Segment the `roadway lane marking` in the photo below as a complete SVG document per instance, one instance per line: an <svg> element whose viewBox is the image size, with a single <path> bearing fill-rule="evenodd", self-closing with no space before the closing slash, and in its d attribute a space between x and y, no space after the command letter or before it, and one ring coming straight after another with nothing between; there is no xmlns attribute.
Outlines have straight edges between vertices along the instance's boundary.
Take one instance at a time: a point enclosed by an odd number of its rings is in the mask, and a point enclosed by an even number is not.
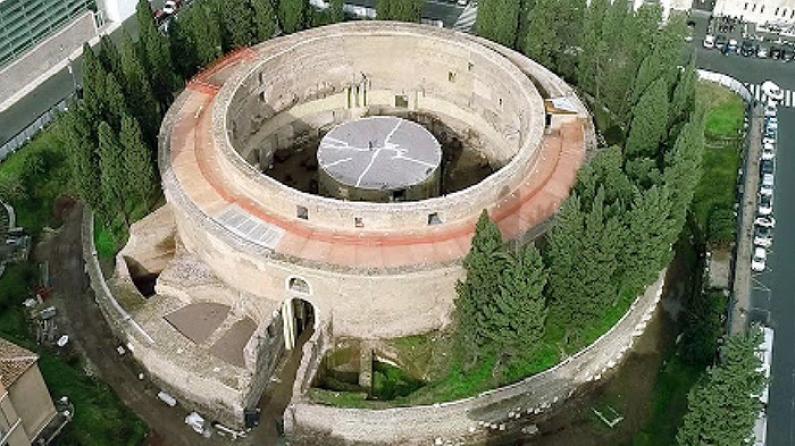
<svg viewBox="0 0 795 446"><path fill-rule="evenodd" d="M767 98L762 92L761 85L757 84L744 83L744 84L756 101L762 102L766 102ZM779 102L779 106L787 108L795 107L795 91L791 90L783 90L783 99Z"/></svg>

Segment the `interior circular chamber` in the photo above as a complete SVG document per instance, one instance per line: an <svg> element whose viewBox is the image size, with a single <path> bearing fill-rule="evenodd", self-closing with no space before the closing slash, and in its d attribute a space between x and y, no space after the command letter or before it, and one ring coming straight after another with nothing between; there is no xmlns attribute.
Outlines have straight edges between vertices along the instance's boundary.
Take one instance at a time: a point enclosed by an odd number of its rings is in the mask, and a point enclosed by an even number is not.
<svg viewBox="0 0 795 446"><path fill-rule="evenodd" d="M529 98L537 98L537 91L523 92L514 76L485 55L444 41L413 35L347 35L309 42L265 60L249 73L233 96L227 112L227 129L234 150L259 171L286 186L308 194L353 201L417 201L458 192L478 184L511 161L525 142L523 136L533 133L528 115L533 110ZM322 174L317 157L321 141L333 128L368 117L398 117L422 126L438 141L441 150L438 189L430 194L405 194L398 188L390 188L389 197L351 196L322 186Z"/></svg>

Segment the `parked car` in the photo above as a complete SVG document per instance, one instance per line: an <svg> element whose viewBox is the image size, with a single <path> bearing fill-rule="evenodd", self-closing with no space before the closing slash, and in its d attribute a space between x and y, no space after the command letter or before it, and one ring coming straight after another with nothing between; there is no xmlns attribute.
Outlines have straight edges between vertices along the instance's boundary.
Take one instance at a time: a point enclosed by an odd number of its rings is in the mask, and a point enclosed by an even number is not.
<svg viewBox="0 0 795 446"><path fill-rule="evenodd" d="M762 149L761 158L763 160L773 160L775 157L775 145L771 144L764 144Z"/></svg>
<svg viewBox="0 0 795 446"><path fill-rule="evenodd" d="M770 216L773 212L773 199L772 195L759 195L758 214L761 216Z"/></svg>
<svg viewBox="0 0 795 446"><path fill-rule="evenodd" d="M762 92L769 98L777 101L781 101L784 97L784 91L775 83L769 80L762 83L761 88Z"/></svg>
<svg viewBox="0 0 795 446"><path fill-rule="evenodd" d="M770 103L769 103L765 105L765 109L764 113L765 117L776 117L777 115L777 106Z"/></svg>
<svg viewBox="0 0 795 446"><path fill-rule="evenodd" d="M726 47L727 41L726 37L723 35L718 35L715 40L715 48L722 50Z"/></svg>
<svg viewBox="0 0 795 446"><path fill-rule="evenodd" d="M765 174L769 174L773 175L775 172L775 162L772 160L762 160L760 163L760 175L764 176Z"/></svg>
<svg viewBox="0 0 795 446"><path fill-rule="evenodd" d="M775 226L775 220L776 219L771 216L767 216L769 217L757 217L755 220L754 224L757 226L770 228L774 228Z"/></svg>
<svg viewBox="0 0 795 446"><path fill-rule="evenodd" d="M707 34L704 39L703 43L703 47L707 49L711 49L715 48L715 36L708 34Z"/></svg>
<svg viewBox="0 0 795 446"><path fill-rule="evenodd" d="M767 58L768 56L768 50L764 47L760 45L757 45L756 54L757 58Z"/></svg>
<svg viewBox="0 0 795 446"><path fill-rule="evenodd" d="M792 61L795 57L795 50L786 47L782 49L781 58L783 61L788 62Z"/></svg>
<svg viewBox="0 0 795 446"><path fill-rule="evenodd" d="M773 237L772 230L767 227L758 227L755 229L753 242L755 246L759 246L761 247L768 248L772 245L773 241Z"/></svg>
<svg viewBox="0 0 795 446"><path fill-rule="evenodd" d="M728 43L726 47L726 52L729 53L737 53L739 44L737 40L735 39L729 39Z"/></svg>
<svg viewBox="0 0 795 446"><path fill-rule="evenodd" d="M758 272L764 271L766 264L766 252L764 248L760 247L756 247L754 251L754 255L753 255L751 267L753 271Z"/></svg>
<svg viewBox="0 0 795 446"><path fill-rule="evenodd" d="M748 40L744 40L742 43L741 47L740 52L742 56L747 57L754 55L756 53L755 50L754 46L752 42Z"/></svg>
<svg viewBox="0 0 795 446"><path fill-rule="evenodd" d="M770 52L770 57L773 59L780 59L781 57L782 51L780 47L771 47Z"/></svg>
<svg viewBox="0 0 795 446"><path fill-rule="evenodd" d="M771 128L766 126L765 129L764 137L767 138L776 140L777 136L777 128Z"/></svg>
<svg viewBox="0 0 795 446"><path fill-rule="evenodd" d="M769 137L765 136L764 138L763 136L762 143L765 144L776 144L776 138Z"/></svg>

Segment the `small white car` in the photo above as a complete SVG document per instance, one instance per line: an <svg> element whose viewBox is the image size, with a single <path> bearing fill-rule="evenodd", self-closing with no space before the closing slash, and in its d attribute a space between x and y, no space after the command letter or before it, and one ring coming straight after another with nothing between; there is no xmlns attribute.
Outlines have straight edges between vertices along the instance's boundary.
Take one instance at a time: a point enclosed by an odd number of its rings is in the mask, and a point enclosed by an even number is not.
<svg viewBox="0 0 795 446"><path fill-rule="evenodd" d="M776 144L776 138L768 137L763 137L762 142L764 144Z"/></svg>
<svg viewBox="0 0 795 446"><path fill-rule="evenodd" d="M751 267L753 271L758 272L764 271L766 264L766 252L764 248L760 247L756 247L754 251L754 255L753 255Z"/></svg>
<svg viewBox="0 0 795 446"><path fill-rule="evenodd" d="M761 87L762 91L767 97L776 101L781 101L784 97L784 92L777 84L769 80L762 83Z"/></svg>
<svg viewBox="0 0 795 446"><path fill-rule="evenodd" d="M772 230L769 228L761 227L757 227L755 231L754 236L753 242L755 246L760 246L766 248L772 247L773 239Z"/></svg>
<svg viewBox="0 0 795 446"><path fill-rule="evenodd" d="M715 46L715 36L708 34L707 34L704 39L703 43L703 47L709 49L713 49Z"/></svg>
<svg viewBox="0 0 795 446"><path fill-rule="evenodd" d="M775 150L772 148L768 147L764 147L762 151L761 156L762 160L773 160L775 157Z"/></svg>
<svg viewBox="0 0 795 446"><path fill-rule="evenodd" d="M775 178L773 174L767 173L766 173L762 175L762 180L761 184L762 186L771 187L771 189L774 185Z"/></svg>
<svg viewBox="0 0 795 446"><path fill-rule="evenodd" d="M757 226L770 228L774 228L775 226L775 218L771 217L757 217L755 220L754 224Z"/></svg>
<svg viewBox="0 0 795 446"><path fill-rule="evenodd" d="M773 103L768 103L765 107L764 116L767 117L776 117L777 115L777 107L774 100Z"/></svg>
<svg viewBox="0 0 795 446"><path fill-rule="evenodd" d="M772 196L774 192L774 191L772 186L768 186L762 185L761 187L760 185L759 193L764 196Z"/></svg>

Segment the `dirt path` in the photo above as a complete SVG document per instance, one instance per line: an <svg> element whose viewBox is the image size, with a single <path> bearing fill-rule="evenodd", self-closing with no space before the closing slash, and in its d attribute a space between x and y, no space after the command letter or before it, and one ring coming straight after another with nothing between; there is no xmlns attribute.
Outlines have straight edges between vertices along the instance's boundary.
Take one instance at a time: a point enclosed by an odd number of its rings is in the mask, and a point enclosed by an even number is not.
<svg viewBox="0 0 795 446"><path fill-rule="evenodd" d="M66 213L62 227L55 236L41 245L37 250L40 261L49 261L50 281L54 291L53 303L59 310L59 325L68 333L74 345L88 360L92 369L113 388L122 401L150 426L152 434L148 444L153 445L183 446L227 444L227 440L217 437L210 440L203 439L184 424L184 412L177 408L170 408L156 399L156 390L137 378L138 370L127 354L121 358L115 350L117 343L93 299L83 267L81 236L82 205L78 204Z"/></svg>

